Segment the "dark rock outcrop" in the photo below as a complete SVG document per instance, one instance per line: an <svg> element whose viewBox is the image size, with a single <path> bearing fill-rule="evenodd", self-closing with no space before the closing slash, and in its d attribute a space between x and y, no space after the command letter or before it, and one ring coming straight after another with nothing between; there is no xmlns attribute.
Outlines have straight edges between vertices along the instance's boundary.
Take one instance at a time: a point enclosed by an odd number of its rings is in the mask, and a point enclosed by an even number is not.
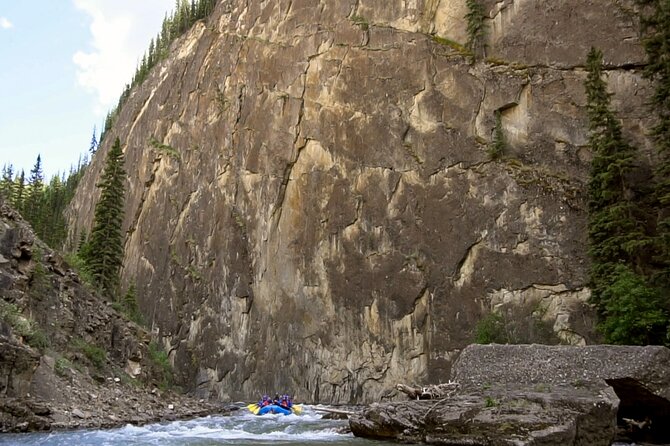
<svg viewBox="0 0 670 446"><path fill-rule="evenodd" d="M609 446L615 437L616 419L618 399L612 390L602 386L575 388L571 386L556 386L549 390L543 390L499 388L493 387L440 400L426 400L381 404L374 404L361 413L350 417L350 425L353 433L357 436L403 442L454 445L509 446L540 445L568 446L573 445Z"/></svg>

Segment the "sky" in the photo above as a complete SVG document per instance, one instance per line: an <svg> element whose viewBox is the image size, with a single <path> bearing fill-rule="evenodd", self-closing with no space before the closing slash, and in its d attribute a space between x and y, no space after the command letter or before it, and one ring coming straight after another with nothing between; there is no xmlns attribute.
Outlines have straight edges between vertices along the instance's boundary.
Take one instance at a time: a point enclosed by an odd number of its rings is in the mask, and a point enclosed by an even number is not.
<svg viewBox="0 0 670 446"><path fill-rule="evenodd" d="M150 39L158 33L166 13L170 13L176 3L172 0L0 0L0 168L11 163L16 173L23 169L27 176L40 155L46 180L59 173L68 172L89 149L94 128L98 136L106 114L116 104L125 84L130 83L138 62L149 45Z"/></svg>

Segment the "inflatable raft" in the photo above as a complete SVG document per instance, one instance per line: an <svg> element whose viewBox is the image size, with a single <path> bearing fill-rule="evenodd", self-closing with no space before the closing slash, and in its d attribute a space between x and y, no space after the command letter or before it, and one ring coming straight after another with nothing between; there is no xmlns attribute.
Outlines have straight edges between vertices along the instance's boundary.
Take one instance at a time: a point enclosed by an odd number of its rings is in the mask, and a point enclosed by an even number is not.
<svg viewBox="0 0 670 446"><path fill-rule="evenodd" d="M274 414L280 414L287 415L294 414L299 415L302 411L301 405L294 405L290 408L286 408L276 404L272 404L265 406L261 407L257 404L251 404L246 407L252 412L257 415Z"/></svg>

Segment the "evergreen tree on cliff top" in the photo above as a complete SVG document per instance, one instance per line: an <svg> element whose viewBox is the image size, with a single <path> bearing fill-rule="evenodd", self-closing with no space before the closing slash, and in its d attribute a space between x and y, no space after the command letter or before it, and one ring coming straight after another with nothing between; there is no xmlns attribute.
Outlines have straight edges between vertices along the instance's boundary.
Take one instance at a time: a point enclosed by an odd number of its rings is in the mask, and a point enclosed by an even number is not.
<svg viewBox="0 0 670 446"><path fill-rule="evenodd" d="M670 0L638 0L639 5L643 5L641 21L643 37L642 41L647 57L647 64L644 75L654 83L655 91L651 102L658 121L652 131L652 135L658 154L658 160L655 166L655 197L658 210L656 243L655 244L656 261L658 270L655 276L655 281L664 291L666 295L670 295Z"/></svg>
<svg viewBox="0 0 670 446"><path fill-rule="evenodd" d="M620 123L610 108L610 95L602 75L602 52L592 48L587 59L588 74L585 84L590 135L589 142L593 156L588 192L589 219L588 223L589 253L592 261L591 274L592 302L596 305L601 319L599 325L607 342L622 344L640 344L661 343L665 341L667 318L658 291L649 285L645 275L650 239L645 233L644 216L636 202L632 177L636 168L635 161L636 151L624 140Z"/></svg>
<svg viewBox="0 0 670 446"><path fill-rule="evenodd" d="M38 155L35 163L30 172L27 194L23 203L22 214L25 219L30 222L36 233L40 234L43 227L44 219L44 215L42 215L42 209L44 190L44 177L41 158L41 155Z"/></svg>
<svg viewBox="0 0 670 446"><path fill-rule="evenodd" d="M123 241L122 224L124 216L123 210L125 189L124 184L126 173L124 169L124 157L120 141L117 137L106 159L106 164L99 182L96 186L101 190L100 198L95 207L94 222L88 243L82 253L87 269L96 287L107 297L114 298L118 290L119 280L119 272L123 258Z"/></svg>

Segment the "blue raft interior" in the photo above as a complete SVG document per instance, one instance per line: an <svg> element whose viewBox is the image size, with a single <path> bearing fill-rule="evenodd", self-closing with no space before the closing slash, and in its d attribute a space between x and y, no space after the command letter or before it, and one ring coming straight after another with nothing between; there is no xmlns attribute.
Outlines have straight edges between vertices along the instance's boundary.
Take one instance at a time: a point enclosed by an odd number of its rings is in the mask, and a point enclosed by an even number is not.
<svg viewBox="0 0 670 446"><path fill-rule="evenodd" d="M293 413L291 409L288 409L275 404L271 404L260 408L257 414L260 415L264 415L269 413L272 414L280 414L289 415Z"/></svg>

